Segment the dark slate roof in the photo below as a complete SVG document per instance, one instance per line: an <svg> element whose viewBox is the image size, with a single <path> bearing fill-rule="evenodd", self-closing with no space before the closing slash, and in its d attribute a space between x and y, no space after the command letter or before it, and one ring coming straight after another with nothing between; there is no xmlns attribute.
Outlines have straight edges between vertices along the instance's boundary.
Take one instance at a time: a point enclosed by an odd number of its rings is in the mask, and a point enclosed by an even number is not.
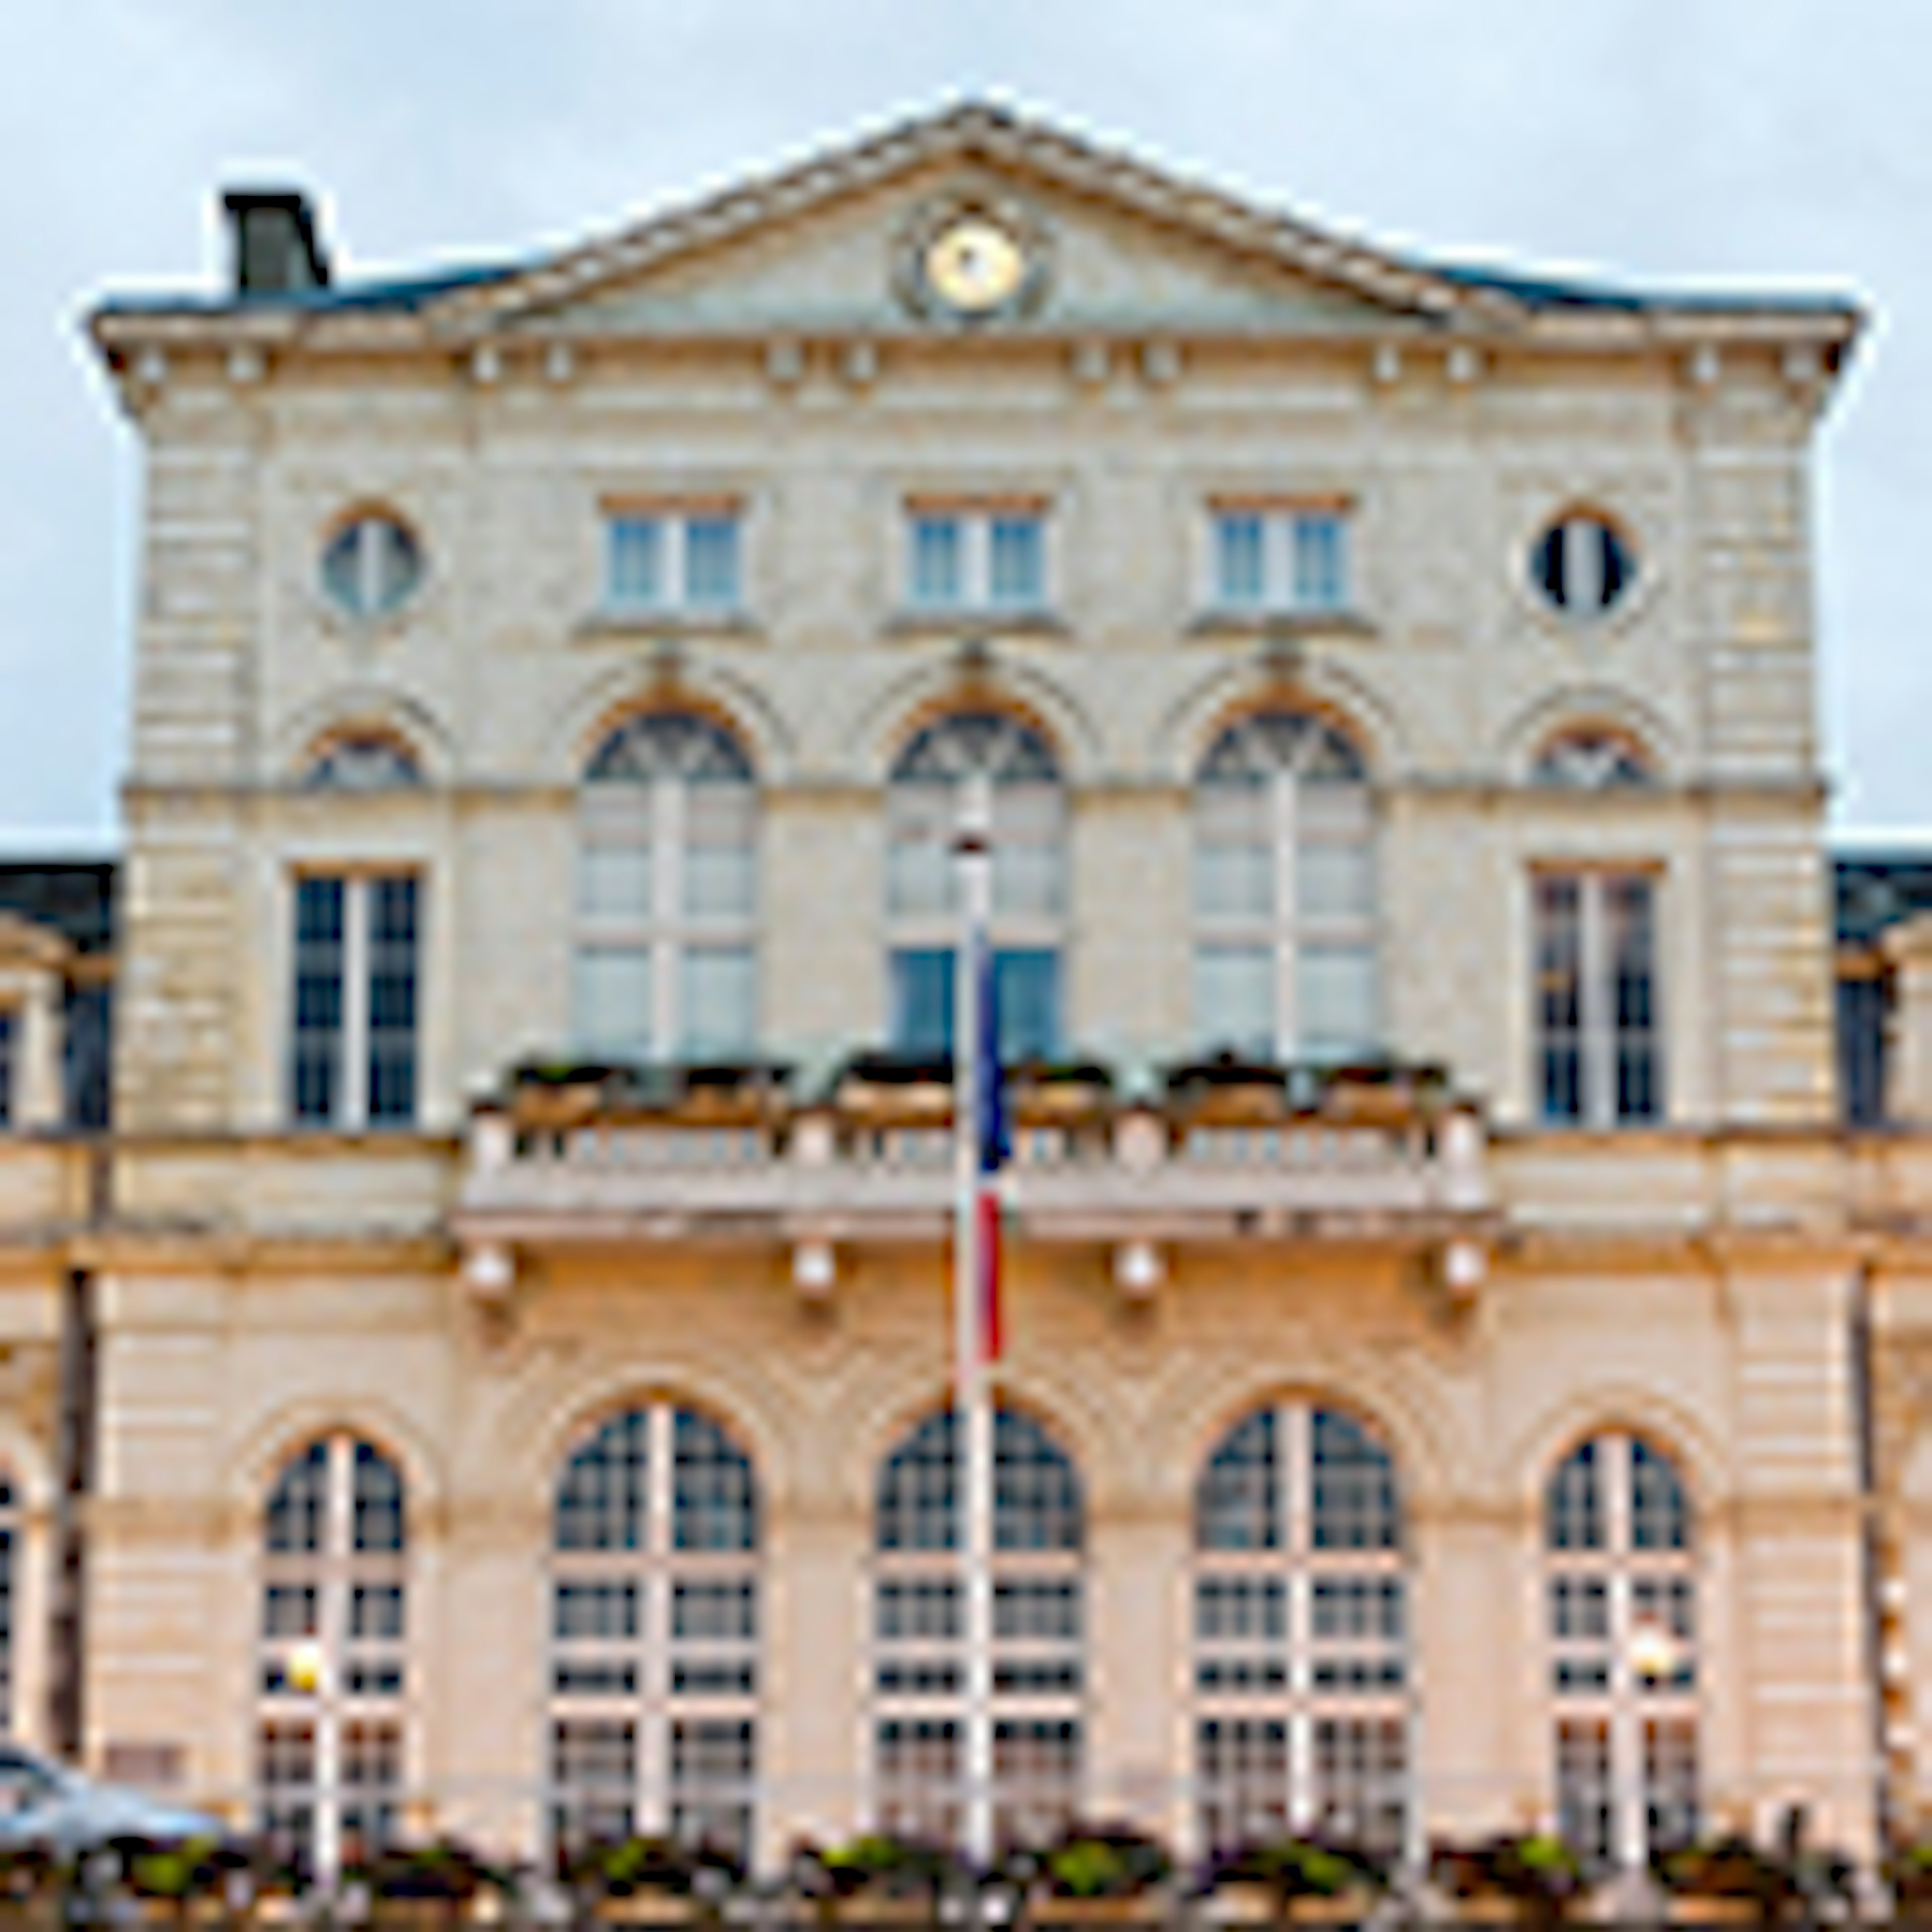
<svg viewBox="0 0 1932 1932"><path fill-rule="evenodd" d="M76 862L26 860L0 862L0 909L58 930L82 954L107 953L113 950L116 937L116 885L118 864L112 860Z"/></svg>
<svg viewBox="0 0 1932 1932"><path fill-rule="evenodd" d="M1921 854L1838 854L1834 862L1836 938L1841 945L1870 946L1886 928L1922 912L1932 911L1932 850Z"/></svg>
<svg viewBox="0 0 1932 1932"><path fill-rule="evenodd" d="M240 297L232 292L132 295L112 298L101 305L104 314L256 313L276 310L314 313L362 310L413 311L454 290L504 280L538 265L533 258L485 264L472 264L417 274L346 280L292 292L254 292Z"/></svg>

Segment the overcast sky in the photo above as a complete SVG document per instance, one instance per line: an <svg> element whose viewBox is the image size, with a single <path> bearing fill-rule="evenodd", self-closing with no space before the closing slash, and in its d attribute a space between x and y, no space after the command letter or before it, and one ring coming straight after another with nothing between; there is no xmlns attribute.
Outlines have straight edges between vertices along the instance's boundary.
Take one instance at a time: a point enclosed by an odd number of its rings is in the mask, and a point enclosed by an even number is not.
<svg viewBox="0 0 1932 1932"><path fill-rule="evenodd" d="M1818 512L1822 698L1837 824L1845 835L1932 828L1932 143L1924 80L1932 32L1906 0L0 0L0 841L49 850L111 842L122 765L138 514L134 445L79 336L83 308L108 290L212 284L224 266L214 199L224 182L289 177L322 192L339 272L494 256L561 242L966 92L989 92L1270 203L1424 251L1635 277L1839 287L1864 297L1874 321L1820 437Z"/></svg>

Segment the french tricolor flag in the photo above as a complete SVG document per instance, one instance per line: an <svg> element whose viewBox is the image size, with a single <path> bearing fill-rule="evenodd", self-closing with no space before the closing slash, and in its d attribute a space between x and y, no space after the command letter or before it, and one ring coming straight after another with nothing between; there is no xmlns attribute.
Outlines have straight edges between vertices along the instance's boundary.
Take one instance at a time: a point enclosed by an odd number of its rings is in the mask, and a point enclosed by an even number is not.
<svg viewBox="0 0 1932 1932"><path fill-rule="evenodd" d="M979 996L974 1003L977 1038L970 1044L974 1058L977 1117L974 1124L976 1156L974 1207L977 1233L978 1292L976 1322L981 1363L998 1361L1002 1354L1003 1331L1000 1288L1001 1240L1000 1176L1010 1150L1000 1054L996 972L993 953L982 932L976 939L974 964Z"/></svg>

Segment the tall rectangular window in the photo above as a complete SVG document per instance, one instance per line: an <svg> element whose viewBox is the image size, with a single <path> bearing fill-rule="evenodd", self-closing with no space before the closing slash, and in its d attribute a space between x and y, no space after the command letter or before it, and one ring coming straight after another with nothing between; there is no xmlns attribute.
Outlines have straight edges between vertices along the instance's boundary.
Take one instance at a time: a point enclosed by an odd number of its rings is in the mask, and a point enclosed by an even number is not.
<svg viewBox="0 0 1932 1932"><path fill-rule="evenodd" d="M14 1126L16 1116L16 1082L20 1029L17 1012L11 1008L0 1009L0 1129Z"/></svg>
<svg viewBox="0 0 1932 1932"><path fill-rule="evenodd" d="M1598 1127L1656 1120L1664 1112L1662 1052L1658 1001L1654 880L1646 873L1606 872L1542 873L1534 884L1534 1018L1538 1112L1550 1123Z"/></svg>
<svg viewBox="0 0 1932 1932"><path fill-rule="evenodd" d="M1345 507L1326 502L1280 505L1232 505L1212 512L1210 548L1210 602L1218 610L1235 614L1330 612L1347 610L1351 598L1348 514Z"/></svg>
<svg viewBox="0 0 1932 1932"><path fill-rule="evenodd" d="M1057 948L995 948L992 965L1000 1058L1006 1066L1053 1058L1059 1050L1060 956ZM896 1048L911 1054L950 1055L954 1039L956 951L948 947L904 947L891 955L893 1042Z"/></svg>
<svg viewBox="0 0 1932 1932"><path fill-rule="evenodd" d="M908 604L919 611L1038 613L1048 604L1046 523L1044 510L1033 506L989 507L970 505L914 507L909 513L907 526L907 589Z"/></svg>
<svg viewBox="0 0 1932 1932"><path fill-rule="evenodd" d="M613 613L718 615L734 613L742 605L741 514L736 505L670 506L614 508L605 513L605 604Z"/></svg>
<svg viewBox="0 0 1932 1932"><path fill-rule="evenodd" d="M308 875L298 878L294 888L289 1072L290 1112L298 1123L341 1127L407 1124L416 1116L418 1084L422 911L419 880L412 873Z"/></svg>

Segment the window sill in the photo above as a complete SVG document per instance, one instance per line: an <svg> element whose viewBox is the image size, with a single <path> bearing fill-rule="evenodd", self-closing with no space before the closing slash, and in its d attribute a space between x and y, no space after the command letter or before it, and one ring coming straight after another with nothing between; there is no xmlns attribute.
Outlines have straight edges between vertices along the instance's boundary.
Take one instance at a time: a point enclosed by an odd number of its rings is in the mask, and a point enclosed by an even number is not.
<svg viewBox="0 0 1932 1932"><path fill-rule="evenodd" d="M762 627L745 610L714 610L673 608L628 610L608 608L596 610L576 623L573 634L580 640L591 641L613 638L668 638L700 635L754 639L762 637Z"/></svg>
<svg viewBox="0 0 1932 1932"><path fill-rule="evenodd" d="M1198 613L1186 626L1188 636L1240 638L1297 638L1328 635L1374 636L1378 632L1373 621L1358 610L1338 607L1333 609L1283 610L1240 610L1211 608Z"/></svg>
<svg viewBox="0 0 1932 1932"><path fill-rule="evenodd" d="M888 636L908 638L942 637L951 640L994 640L1003 636L1066 637L1070 628L1056 613L1044 609L992 610L983 607L964 607L954 609L908 608L888 616L884 628Z"/></svg>

